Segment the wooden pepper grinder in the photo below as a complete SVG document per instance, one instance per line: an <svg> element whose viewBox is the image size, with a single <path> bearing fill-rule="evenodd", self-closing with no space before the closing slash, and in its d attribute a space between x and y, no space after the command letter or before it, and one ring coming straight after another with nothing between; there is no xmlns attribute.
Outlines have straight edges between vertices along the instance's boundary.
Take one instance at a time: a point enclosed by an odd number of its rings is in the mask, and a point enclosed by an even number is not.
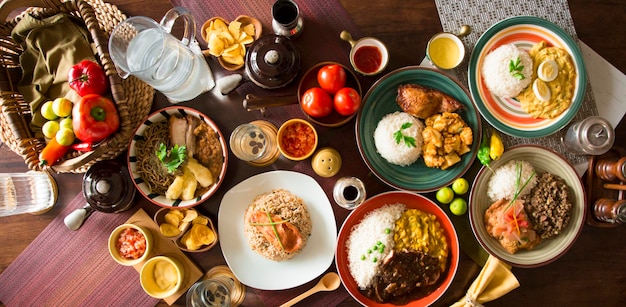
<svg viewBox="0 0 626 307"><path fill-rule="evenodd" d="M605 158L598 161L596 165L595 172L598 177L603 180L608 181L613 181L618 180L623 182L626 181L626 156L621 158Z"/></svg>
<svg viewBox="0 0 626 307"><path fill-rule="evenodd" d="M595 201L594 206L593 215L598 221L610 223L619 224L626 223L626 200L617 200L605 198L601 198Z"/></svg>

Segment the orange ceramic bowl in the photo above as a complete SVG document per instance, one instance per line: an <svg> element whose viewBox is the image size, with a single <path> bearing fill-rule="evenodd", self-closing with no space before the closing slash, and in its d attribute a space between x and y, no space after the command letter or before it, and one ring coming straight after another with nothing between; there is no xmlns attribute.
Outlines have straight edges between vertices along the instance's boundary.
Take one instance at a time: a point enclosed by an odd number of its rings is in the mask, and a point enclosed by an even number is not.
<svg viewBox="0 0 626 307"><path fill-rule="evenodd" d="M429 306L438 300L446 292L453 280L458 268L459 262L459 242L457 234L451 221L443 210L435 203L429 199L421 195L406 191L392 191L379 194L368 199L354 210L350 214L344 222L340 230L337 242L335 254L335 258L337 269L343 284L353 298L364 306L395 306L389 303L385 304L379 303L367 297L360 292L357 283L350 272L349 267L348 251L346 245L354 226L360 224L366 215L374 210L389 204L403 203L407 209L417 209L435 215L437 219L444 231L448 245L448 253L447 268L441 275L435 286L434 290L429 294L425 296L417 298L407 303L405 306Z"/></svg>
<svg viewBox="0 0 626 307"><path fill-rule="evenodd" d="M312 124L305 120L297 118L291 119L282 124L277 133L277 141L279 150L283 156L291 160L298 161L306 159L312 155L316 149L318 144L318 135L316 130Z"/></svg>

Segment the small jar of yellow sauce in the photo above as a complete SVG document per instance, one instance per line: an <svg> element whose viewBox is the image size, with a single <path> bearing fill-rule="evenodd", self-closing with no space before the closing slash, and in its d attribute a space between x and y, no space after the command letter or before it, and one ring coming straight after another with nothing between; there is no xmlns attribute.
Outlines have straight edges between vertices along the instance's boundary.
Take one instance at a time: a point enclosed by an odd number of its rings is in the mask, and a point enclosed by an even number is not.
<svg viewBox="0 0 626 307"><path fill-rule="evenodd" d="M446 32L442 32L434 35L428 42L426 54L430 62L437 68L446 70L455 68L461 63L465 55L465 48L463 43L459 37L451 33Z"/></svg>

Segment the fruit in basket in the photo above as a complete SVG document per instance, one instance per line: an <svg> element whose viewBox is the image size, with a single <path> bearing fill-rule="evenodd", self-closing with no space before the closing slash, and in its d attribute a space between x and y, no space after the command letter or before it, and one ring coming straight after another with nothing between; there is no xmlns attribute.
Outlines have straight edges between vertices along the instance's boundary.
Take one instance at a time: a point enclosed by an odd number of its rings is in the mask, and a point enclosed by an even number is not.
<svg viewBox="0 0 626 307"><path fill-rule="evenodd" d="M62 98L57 98L53 101L52 105L52 109L54 113L55 114L59 117L66 117L70 115L71 115L73 104L69 99L61 97Z"/></svg>
<svg viewBox="0 0 626 307"><path fill-rule="evenodd" d="M55 120L59 117L55 114L53 107L53 101L46 101L42 106L40 111L42 116L46 119L49 120Z"/></svg>
<svg viewBox="0 0 626 307"><path fill-rule="evenodd" d="M51 138L47 145L44 148L39 155L40 165L45 166L51 166L54 164L66 154L71 147L62 145L57 142L56 138Z"/></svg>
<svg viewBox="0 0 626 307"><path fill-rule="evenodd" d="M47 121L42 127L42 132L46 138L54 138L60 128L60 126L59 122L53 120L51 121Z"/></svg>
<svg viewBox="0 0 626 307"><path fill-rule="evenodd" d="M104 139L115 132L119 127L119 117L114 103L107 98L96 94L90 94L82 97L80 101L74 105L72 113L74 134L82 141L95 143Z"/></svg>
<svg viewBox="0 0 626 307"><path fill-rule="evenodd" d="M81 96L92 94L104 95L107 91L108 83L105 72L99 64L90 60L84 60L71 67L68 73L69 86Z"/></svg>
<svg viewBox="0 0 626 307"><path fill-rule="evenodd" d="M74 142L75 138L74 132L70 129L66 128L62 128L55 134L55 138L57 142L61 145L66 146L70 146Z"/></svg>

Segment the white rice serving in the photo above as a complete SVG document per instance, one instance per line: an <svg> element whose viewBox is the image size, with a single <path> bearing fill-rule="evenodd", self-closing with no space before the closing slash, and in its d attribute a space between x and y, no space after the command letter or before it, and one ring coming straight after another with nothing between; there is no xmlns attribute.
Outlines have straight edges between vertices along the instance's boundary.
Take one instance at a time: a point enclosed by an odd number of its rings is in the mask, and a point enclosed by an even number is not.
<svg viewBox="0 0 626 307"><path fill-rule="evenodd" d="M394 245L394 233L395 221L398 220L406 209L405 205L399 203L386 205L370 212L365 215L361 222L353 227L346 243L348 255L348 267L350 272L360 289L365 289L371 285L375 276L379 273L381 260L385 258L393 249Z"/></svg>
<svg viewBox="0 0 626 307"><path fill-rule="evenodd" d="M406 166L412 164L421 156L423 141L422 132L424 128L424 124L420 120L409 114L404 112L397 112L388 114L381 119L374 132L374 140L377 151L382 157L390 163L402 166ZM406 142L407 138L412 138L415 146ZM398 141L395 135L399 130L402 135Z"/></svg>
<svg viewBox="0 0 626 307"><path fill-rule="evenodd" d="M517 170L517 163L520 163L521 167L521 173L520 188L528 179L534 171L534 169L531 164L525 161L517 160L512 160L495 169L493 174L489 181L487 193L491 201L494 202L503 199L511 200L514 196L516 188ZM528 194L537 183L537 176L536 173L520 193L518 197Z"/></svg>
<svg viewBox="0 0 626 307"><path fill-rule="evenodd" d="M532 59L528 53L512 44L507 44L499 47L488 54L485 58L482 69L482 74L486 85L492 94L504 98L509 98L514 97L521 93L530 83L532 79L533 67L533 63ZM524 66L521 72L524 77L523 79L516 78L510 70L509 66L511 61L515 61L520 58L520 67Z"/></svg>

